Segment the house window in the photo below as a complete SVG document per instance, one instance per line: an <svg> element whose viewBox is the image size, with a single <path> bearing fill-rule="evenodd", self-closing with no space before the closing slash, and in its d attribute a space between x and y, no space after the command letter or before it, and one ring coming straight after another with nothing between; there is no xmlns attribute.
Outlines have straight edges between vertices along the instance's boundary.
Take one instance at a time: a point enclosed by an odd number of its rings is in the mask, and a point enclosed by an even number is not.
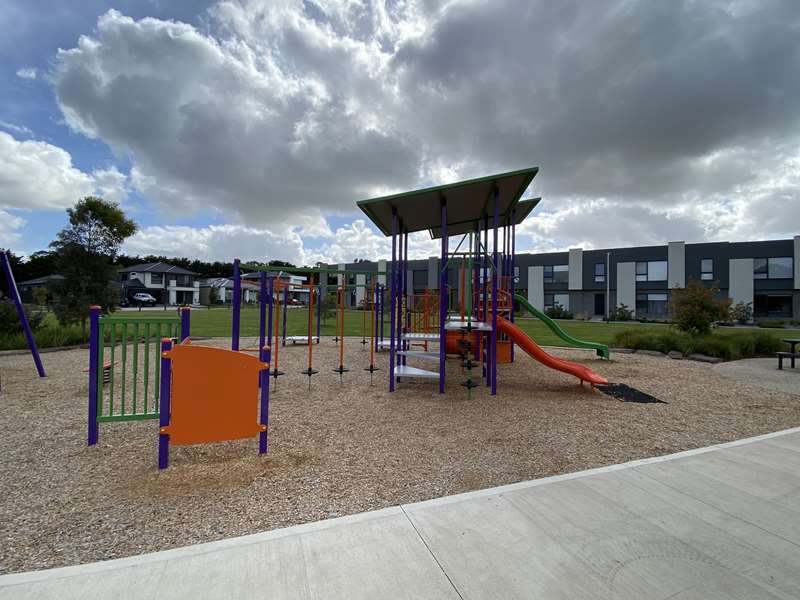
<svg viewBox="0 0 800 600"><path fill-rule="evenodd" d="M667 277L667 261L650 261L646 262L636 262L636 281L666 281Z"/></svg>
<svg viewBox="0 0 800 600"><path fill-rule="evenodd" d="M594 268L594 282L604 282L606 275L606 263L595 263Z"/></svg>
<svg viewBox="0 0 800 600"><path fill-rule="evenodd" d="M705 259L701 259L701 280L713 280L713 259L707 258Z"/></svg>
<svg viewBox="0 0 800 600"><path fill-rule="evenodd" d="M754 279L791 279L793 276L793 257L772 257L768 258L754 258Z"/></svg>
<svg viewBox="0 0 800 600"><path fill-rule="evenodd" d="M560 306L565 310L569 310L569 294L544 294L544 307L545 311L553 309L556 305Z"/></svg>
<svg viewBox="0 0 800 600"><path fill-rule="evenodd" d="M792 299L791 295L776 295L756 294L754 297L754 316L759 317L792 317Z"/></svg>
<svg viewBox="0 0 800 600"><path fill-rule="evenodd" d="M554 265L550 266L544 266L544 271L543 275L544 283L564 283L568 282L568 265Z"/></svg>
<svg viewBox="0 0 800 600"><path fill-rule="evenodd" d="M162 285L163 283L163 279L164 277L162 273L151 273L150 278L151 284L156 285Z"/></svg>
<svg viewBox="0 0 800 600"><path fill-rule="evenodd" d="M663 317L667 315L667 309L668 295L665 293L644 293L636 295L636 310L637 314L645 314L649 316L658 316Z"/></svg>

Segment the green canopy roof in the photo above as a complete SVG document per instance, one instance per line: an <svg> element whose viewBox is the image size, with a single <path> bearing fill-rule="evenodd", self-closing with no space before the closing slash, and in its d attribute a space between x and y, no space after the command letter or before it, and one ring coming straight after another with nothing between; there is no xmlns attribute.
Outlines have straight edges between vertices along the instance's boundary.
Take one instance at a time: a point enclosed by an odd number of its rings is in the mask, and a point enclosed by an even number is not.
<svg viewBox="0 0 800 600"><path fill-rule="evenodd" d="M499 200L498 211L500 215L509 215L538 172L538 166L525 169L413 191L360 201L357 205L385 235L391 235L392 209L396 209L398 218L409 232L428 230L437 231L441 227L440 200L446 197L448 235L471 230L475 222L493 214L492 191L496 185L499 190Z"/></svg>
<svg viewBox="0 0 800 600"><path fill-rule="evenodd" d="M517 225L524 221L527 217L540 202L542 198L521 199L517 203L508 213L499 215L499 222L501 226L510 225ZM448 236L462 235L475 229L474 221L455 225L448 225ZM441 237L441 227L430 228L430 234L433 239L437 239ZM510 212L513 212L514 219L512 223ZM490 216L489 222L491 226L492 220ZM481 228L484 226L481 221Z"/></svg>

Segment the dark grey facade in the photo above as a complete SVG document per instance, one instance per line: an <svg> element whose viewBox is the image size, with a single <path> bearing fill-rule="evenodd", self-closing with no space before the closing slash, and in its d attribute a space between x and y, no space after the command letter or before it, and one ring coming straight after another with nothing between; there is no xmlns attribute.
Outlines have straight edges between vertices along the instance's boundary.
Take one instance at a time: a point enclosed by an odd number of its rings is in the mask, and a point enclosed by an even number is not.
<svg viewBox="0 0 800 600"><path fill-rule="evenodd" d="M534 254L516 254L517 292L526 296L531 303L542 310L559 303L578 318L601 318L610 310L622 303L633 310L637 318L666 319L670 290L682 287L691 279L717 286L721 297L737 302L752 303L755 319L800 320L800 235L792 239L746 242L719 242L688 244L677 242L656 246L587 250L575 249L565 252ZM416 294L437 287L438 258L409 261L409 279ZM385 261L339 264L339 268L375 271L385 269ZM458 269L449 271L449 286L455 291L458 286ZM358 283L356 275L349 275L353 283ZM335 284L337 276L331 276L330 283Z"/></svg>

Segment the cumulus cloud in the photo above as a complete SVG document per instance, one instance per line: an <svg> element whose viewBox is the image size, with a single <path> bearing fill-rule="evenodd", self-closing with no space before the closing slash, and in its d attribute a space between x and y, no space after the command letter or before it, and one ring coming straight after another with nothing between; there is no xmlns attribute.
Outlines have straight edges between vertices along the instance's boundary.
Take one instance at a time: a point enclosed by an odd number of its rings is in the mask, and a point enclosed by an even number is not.
<svg viewBox="0 0 800 600"><path fill-rule="evenodd" d="M36 80L38 76L38 70L33 67L28 67L24 68L21 68L18 70L16 72L17 77L28 80Z"/></svg>
<svg viewBox="0 0 800 600"><path fill-rule="evenodd" d="M11 247L21 238L20 231L25 224L25 220L4 210L0 209L0 247Z"/></svg>
<svg viewBox="0 0 800 600"><path fill-rule="evenodd" d="M159 255L196 257L202 260L218 260L229 261L236 257L256 261L283 260L294 264L311 266L319 262L351 262L357 259L376 260L386 258L391 252L391 242L384 236L375 232L360 218L352 223L321 235L310 236L302 233L303 229L278 230L230 224L202 227L180 226L154 226L144 227L125 243L124 252L131 254L154 254ZM438 242L430 239L427 233L410 234L410 258L422 258L438 254ZM309 237L320 238L323 242L316 247L308 247L307 242Z"/></svg>
<svg viewBox="0 0 800 600"><path fill-rule="evenodd" d="M100 17L95 32L57 55L52 74L58 101L67 123L77 132L106 141L114 151L133 158L131 185L160 207L173 210L215 209L236 227L328 238L316 253L336 261L386 251L385 240L369 238L358 223L332 232L324 217L352 213L354 199L535 164L542 168L535 184L544 212L523 230L535 246L658 243L668 240L791 235L786 219L774 217L776 204L798 212L800 57L796 45L800 6L791 0L660 3L627 0L539 2L523 0L369 3L286 0L221 1L205 13L202 27L150 18L135 20L113 10Z"/></svg>
<svg viewBox="0 0 800 600"><path fill-rule="evenodd" d="M107 199L121 200L124 196L124 175L114 168L86 173L72 165L72 156L62 148L37 140L19 140L0 130L0 209L42 210L63 209L73 205L80 197L92 194L103 194Z"/></svg>
<svg viewBox="0 0 800 600"><path fill-rule="evenodd" d="M302 240L296 232L277 232L238 225L225 224L199 228L184 226L152 226L143 228L125 243L124 251L130 254L153 254L171 256L183 256L207 260L231 260L236 257L246 260L282 260L304 265L305 257Z"/></svg>

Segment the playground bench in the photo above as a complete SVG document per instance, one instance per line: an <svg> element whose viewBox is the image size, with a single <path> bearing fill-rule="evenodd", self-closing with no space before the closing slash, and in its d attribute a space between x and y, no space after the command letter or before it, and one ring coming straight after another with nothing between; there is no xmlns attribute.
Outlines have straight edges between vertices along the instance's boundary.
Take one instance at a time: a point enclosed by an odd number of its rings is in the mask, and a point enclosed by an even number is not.
<svg viewBox="0 0 800 600"><path fill-rule="evenodd" d="M783 363L784 359L789 359L790 363L790 366L793 370L795 367L795 362L798 357L800 357L800 352L775 352L778 359L778 369L783 371Z"/></svg>

